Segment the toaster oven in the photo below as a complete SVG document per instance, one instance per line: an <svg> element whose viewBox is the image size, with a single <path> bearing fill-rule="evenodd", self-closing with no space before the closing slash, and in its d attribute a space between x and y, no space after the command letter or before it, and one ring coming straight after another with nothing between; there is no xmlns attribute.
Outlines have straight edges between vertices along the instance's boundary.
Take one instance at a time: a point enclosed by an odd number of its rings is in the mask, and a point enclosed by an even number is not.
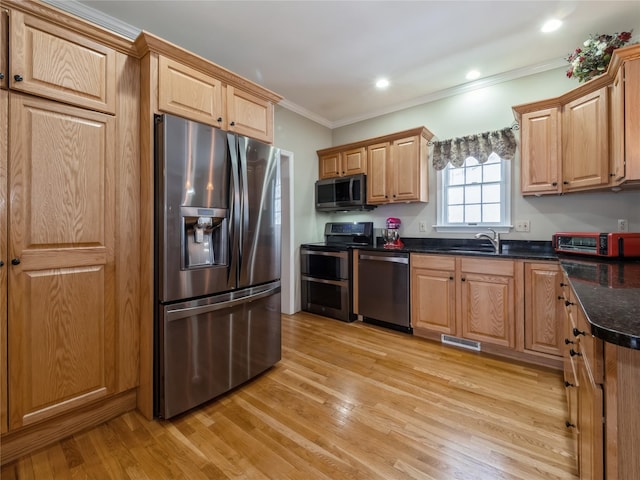
<svg viewBox="0 0 640 480"><path fill-rule="evenodd" d="M560 232L553 235L552 243L556 252L563 253L568 253L606 257L640 257L640 233L631 233L623 232L609 233L587 232Z"/></svg>

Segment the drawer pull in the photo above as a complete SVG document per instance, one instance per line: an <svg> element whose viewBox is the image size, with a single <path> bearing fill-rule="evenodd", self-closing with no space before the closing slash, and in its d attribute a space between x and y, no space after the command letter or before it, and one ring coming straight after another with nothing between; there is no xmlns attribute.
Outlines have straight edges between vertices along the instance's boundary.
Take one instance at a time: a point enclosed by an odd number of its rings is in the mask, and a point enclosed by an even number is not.
<svg viewBox="0 0 640 480"><path fill-rule="evenodd" d="M565 306L575 305L575 303L573 302L571 302L567 300L565 300Z"/></svg>
<svg viewBox="0 0 640 480"><path fill-rule="evenodd" d="M568 421L565 421L565 426L568 428L575 428L576 426L576 425Z"/></svg>
<svg viewBox="0 0 640 480"><path fill-rule="evenodd" d="M574 327L572 333L573 331L573 335L577 337L577 336L581 335L584 336L587 334L583 331L581 331Z"/></svg>
<svg viewBox="0 0 640 480"><path fill-rule="evenodd" d="M560 282L560 287L566 287L569 285L562 282Z"/></svg>
<svg viewBox="0 0 640 480"><path fill-rule="evenodd" d="M564 383L565 387L569 388L571 387L575 387L575 385L567 381L564 381Z"/></svg>
<svg viewBox="0 0 640 480"><path fill-rule="evenodd" d="M582 356L582 354L583 353L575 351L572 347L572 349L570 349L569 353L571 357L576 356Z"/></svg>
<svg viewBox="0 0 640 480"><path fill-rule="evenodd" d="M570 340L567 338L565 338L564 341L565 345L574 344L575 342Z"/></svg>

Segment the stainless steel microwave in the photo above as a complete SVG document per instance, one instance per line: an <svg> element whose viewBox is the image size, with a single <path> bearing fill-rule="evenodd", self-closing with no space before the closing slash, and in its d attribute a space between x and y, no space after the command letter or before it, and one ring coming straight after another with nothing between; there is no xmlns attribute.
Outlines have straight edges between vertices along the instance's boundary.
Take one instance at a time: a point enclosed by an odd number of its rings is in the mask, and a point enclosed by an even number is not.
<svg viewBox="0 0 640 480"><path fill-rule="evenodd" d="M371 210L376 207L373 205L367 205L366 198L366 175L362 174L318 180L315 185L315 196L316 210L323 211Z"/></svg>

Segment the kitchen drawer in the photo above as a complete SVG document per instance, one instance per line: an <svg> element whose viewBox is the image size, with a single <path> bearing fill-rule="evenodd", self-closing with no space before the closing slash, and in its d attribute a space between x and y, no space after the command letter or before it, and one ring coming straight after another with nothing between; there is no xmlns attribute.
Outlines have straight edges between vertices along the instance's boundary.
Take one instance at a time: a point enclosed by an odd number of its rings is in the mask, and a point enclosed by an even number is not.
<svg viewBox="0 0 640 480"><path fill-rule="evenodd" d="M491 275L510 276L510 277L514 276L515 266L515 262L512 260L498 260L482 258L467 257L463 256L459 257L461 262L461 272L466 273L473 273Z"/></svg>
<svg viewBox="0 0 640 480"><path fill-rule="evenodd" d="M455 271L455 256L432 255L412 254L410 259L412 268L426 268L434 270L438 270Z"/></svg>
<svg viewBox="0 0 640 480"><path fill-rule="evenodd" d="M575 331L579 350L582 355L580 360L584 362L590 377L591 381L597 384L602 384L604 380L603 377L603 341L591 334L591 328L581 307L576 304L576 322L577 331Z"/></svg>

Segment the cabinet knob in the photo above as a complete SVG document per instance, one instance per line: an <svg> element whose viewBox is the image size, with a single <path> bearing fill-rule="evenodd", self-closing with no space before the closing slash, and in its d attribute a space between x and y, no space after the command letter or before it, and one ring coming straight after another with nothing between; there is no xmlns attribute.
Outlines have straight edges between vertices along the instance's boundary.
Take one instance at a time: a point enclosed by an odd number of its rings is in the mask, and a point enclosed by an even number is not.
<svg viewBox="0 0 640 480"><path fill-rule="evenodd" d="M565 345L574 344L575 342L571 340L570 340L567 338L565 338L564 341Z"/></svg>
<svg viewBox="0 0 640 480"><path fill-rule="evenodd" d="M559 300L564 300L564 297L560 295L556 298Z"/></svg>
<svg viewBox="0 0 640 480"><path fill-rule="evenodd" d="M564 186L565 185L569 185L569 181L563 181Z"/></svg>
<svg viewBox="0 0 640 480"><path fill-rule="evenodd" d="M20 75L14 75L14 79L16 82L20 82L23 81L23 77Z"/></svg>
<svg viewBox="0 0 640 480"><path fill-rule="evenodd" d="M575 385L567 381L564 381L564 383L565 387L569 388L571 387L575 387Z"/></svg>
<svg viewBox="0 0 640 480"><path fill-rule="evenodd" d="M233 120L231 123L230 121L230 126L235 126L235 122Z"/></svg>
<svg viewBox="0 0 640 480"><path fill-rule="evenodd" d="M222 117L218 117L217 120L217 122L222 122Z"/></svg>
<svg viewBox="0 0 640 480"><path fill-rule="evenodd" d="M575 424L572 423L568 421L566 421L565 424L566 427L569 428L575 428Z"/></svg>
<svg viewBox="0 0 640 480"><path fill-rule="evenodd" d="M20 264L20 260L19 258L15 258L11 260L12 265L18 265Z"/></svg>
<svg viewBox="0 0 640 480"><path fill-rule="evenodd" d="M5 77L4 73L0 72L0 80L3 80Z"/></svg>
<svg viewBox="0 0 640 480"><path fill-rule="evenodd" d="M571 357L576 356L582 356L582 353L577 351L576 352L573 348L571 349L570 349L569 353Z"/></svg>
<svg viewBox="0 0 640 480"><path fill-rule="evenodd" d="M461 281L464 282L466 281L466 278L463 277L462 279L461 277Z"/></svg>
<svg viewBox="0 0 640 480"><path fill-rule="evenodd" d="M564 287L568 286L568 285L562 282L560 282L560 287Z"/></svg>
<svg viewBox="0 0 640 480"><path fill-rule="evenodd" d="M0 267L3 267L4 265L4 261L0 260Z"/></svg>
<svg viewBox="0 0 640 480"><path fill-rule="evenodd" d="M587 334L583 331L581 331L574 327L572 331L574 335L576 337L580 335L584 336Z"/></svg>
<svg viewBox="0 0 640 480"><path fill-rule="evenodd" d="M552 184L551 185L555 187L556 185L557 187L557 182L552 182Z"/></svg>
<svg viewBox="0 0 640 480"><path fill-rule="evenodd" d="M454 280L454 278L455 277L451 276L450 275L449 280Z"/></svg>
<svg viewBox="0 0 640 480"><path fill-rule="evenodd" d="M615 177L615 173L610 173L609 176L611 177Z"/></svg>
<svg viewBox="0 0 640 480"><path fill-rule="evenodd" d="M575 303L573 302L571 302L567 300L565 300L565 306L575 305Z"/></svg>

